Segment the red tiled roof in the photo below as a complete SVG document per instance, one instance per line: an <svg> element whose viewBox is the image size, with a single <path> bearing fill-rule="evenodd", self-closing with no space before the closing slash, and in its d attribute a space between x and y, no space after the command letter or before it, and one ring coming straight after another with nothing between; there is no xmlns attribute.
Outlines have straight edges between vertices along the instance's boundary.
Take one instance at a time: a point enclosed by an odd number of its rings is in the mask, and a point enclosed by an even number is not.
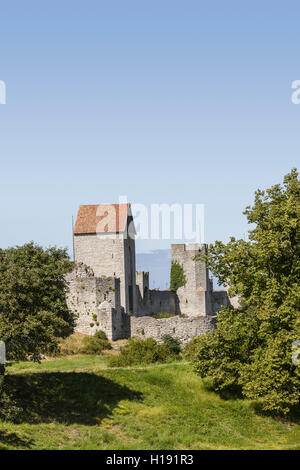
<svg viewBox="0 0 300 470"><path fill-rule="evenodd" d="M83 234L108 233L119 233L125 231L130 204L103 204L101 205L81 205L79 208L73 234Z"/></svg>

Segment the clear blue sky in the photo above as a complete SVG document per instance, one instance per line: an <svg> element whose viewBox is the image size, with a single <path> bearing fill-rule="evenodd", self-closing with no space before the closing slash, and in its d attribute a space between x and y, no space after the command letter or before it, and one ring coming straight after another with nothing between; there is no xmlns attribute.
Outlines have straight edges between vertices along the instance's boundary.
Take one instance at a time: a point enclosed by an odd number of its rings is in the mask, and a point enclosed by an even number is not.
<svg viewBox="0 0 300 470"><path fill-rule="evenodd" d="M300 107L291 103L291 82L300 78L299 54L300 26L300 1L232 1L156 0L56 1L11 0L0 4L0 78L7 84L7 105L0 105L1 211L0 247L5 247L33 240L43 245L71 246L71 216L75 214L79 204L118 202L119 195L127 195L132 203L204 203L206 212L206 241L227 240L231 234L241 238L248 228L241 210L252 201L255 189L266 187L281 181L283 175L299 163ZM159 243L153 242L146 249L162 247ZM143 251L146 247L140 243L137 250Z"/></svg>

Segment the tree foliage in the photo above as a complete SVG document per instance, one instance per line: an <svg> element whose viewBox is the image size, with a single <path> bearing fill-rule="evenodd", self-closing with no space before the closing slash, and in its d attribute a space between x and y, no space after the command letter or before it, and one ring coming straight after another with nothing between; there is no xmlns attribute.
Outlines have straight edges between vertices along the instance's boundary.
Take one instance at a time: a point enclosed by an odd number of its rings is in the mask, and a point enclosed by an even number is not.
<svg viewBox="0 0 300 470"><path fill-rule="evenodd" d="M72 314L67 307L65 297L65 282L64 277L65 273L72 269L73 263L69 260L65 250L53 247L46 250L32 243L19 247L0 250L0 337L6 344L8 358L18 360L24 359L28 354L33 354L33 359L37 359L40 353L47 353L54 352L57 348L57 341L59 337L65 337L73 331L74 319Z"/></svg>
<svg viewBox="0 0 300 470"><path fill-rule="evenodd" d="M178 289L186 284L186 279L183 267L180 263L176 261L172 261L171 267L170 284L170 290L176 292Z"/></svg>
<svg viewBox="0 0 300 470"><path fill-rule="evenodd" d="M300 270L299 253L299 215L300 185L297 172L294 168L284 179L283 184L278 184L265 191L258 190L255 195L254 206L246 208L245 213L249 223L254 225L249 232L248 241L231 238L228 245L218 241L211 245L205 258L209 268L218 279L219 283L228 285L230 295L239 295L240 307L223 309L218 315L217 329L199 339L193 349L193 360L196 371L203 377L207 378L217 391L239 390L244 396L258 401L263 410L287 413L300 402L300 366L292 362L292 346L294 341L300 339L300 319L299 304L300 298L299 275Z"/></svg>

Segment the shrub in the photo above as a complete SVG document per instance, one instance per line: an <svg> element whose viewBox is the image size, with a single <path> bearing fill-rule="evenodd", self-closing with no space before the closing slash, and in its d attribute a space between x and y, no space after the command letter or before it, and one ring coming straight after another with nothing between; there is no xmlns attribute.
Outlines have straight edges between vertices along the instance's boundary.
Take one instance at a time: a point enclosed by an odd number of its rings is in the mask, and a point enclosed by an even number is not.
<svg viewBox="0 0 300 470"><path fill-rule="evenodd" d="M170 352L170 353L175 355L179 355L181 352L180 342L178 338L175 338L170 335L167 334L162 337L163 343L167 348Z"/></svg>
<svg viewBox="0 0 300 470"><path fill-rule="evenodd" d="M166 318L170 318L175 316L175 314L164 312L159 312L161 313L153 314L152 317L157 319Z"/></svg>
<svg viewBox="0 0 300 470"><path fill-rule="evenodd" d="M76 333L63 340L59 343L59 355L64 356L68 355L83 354L99 354L104 350L111 349L111 345L103 331L97 331L94 336L86 336L80 333Z"/></svg>
<svg viewBox="0 0 300 470"><path fill-rule="evenodd" d="M94 337L104 340L108 340L107 336L105 332L101 330L99 330L95 332Z"/></svg>
<svg viewBox="0 0 300 470"><path fill-rule="evenodd" d="M122 348L120 353L118 356L114 356L110 359L109 364L111 367L126 366L159 362L166 362L171 360L178 359L178 355L173 353L166 344L159 344L152 338L148 338L144 340L135 338L130 338L126 346Z"/></svg>
<svg viewBox="0 0 300 470"><path fill-rule="evenodd" d="M83 346L81 349L81 353L86 354L100 354L105 350L111 349L111 345L107 339L101 339L95 335L93 336L86 336L83 340L82 342Z"/></svg>

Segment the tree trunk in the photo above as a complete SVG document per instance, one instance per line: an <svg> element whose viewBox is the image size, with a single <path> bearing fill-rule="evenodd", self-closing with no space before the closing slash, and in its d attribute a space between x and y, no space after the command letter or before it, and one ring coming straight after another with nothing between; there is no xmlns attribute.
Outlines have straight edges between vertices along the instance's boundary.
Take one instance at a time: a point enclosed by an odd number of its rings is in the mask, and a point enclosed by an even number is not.
<svg viewBox="0 0 300 470"><path fill-rule="evenodd" d="M4 384L5 367L3 364L0 364L0 396L2 392L3 382Z"/></svg>

